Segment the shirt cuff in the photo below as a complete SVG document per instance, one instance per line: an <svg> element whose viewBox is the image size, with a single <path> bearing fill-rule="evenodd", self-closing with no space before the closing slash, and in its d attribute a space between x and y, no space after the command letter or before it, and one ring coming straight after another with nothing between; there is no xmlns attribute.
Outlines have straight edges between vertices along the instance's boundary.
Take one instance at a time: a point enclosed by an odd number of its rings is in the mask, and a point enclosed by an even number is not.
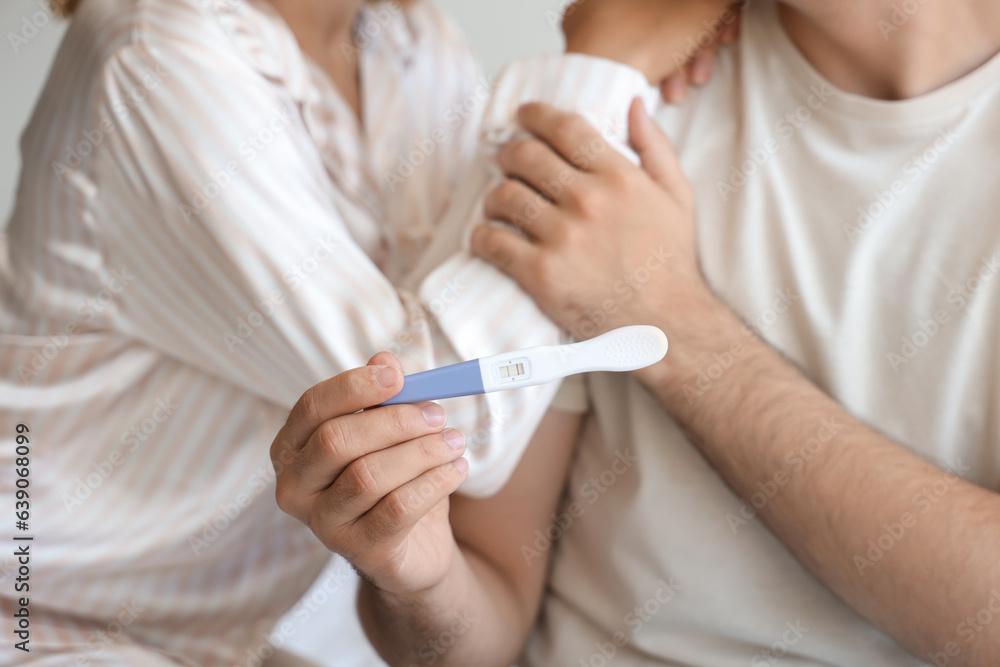
<svg viewBox="0 0 1000 667"><path fill-rule="evenodd" d="M483 148L500 147L521 132L516 119L518 108L527 102L544 102L561 110L580 113L598 129L609 143L636 163L637 157L628 144L628 114L632 101L639 97L652 118L661 99L659 88L649 84L643 74L632 67L607 59L580 54L565 54L524 59L512 62L501 73L496 90L484 114L482 136Z"/></svg>

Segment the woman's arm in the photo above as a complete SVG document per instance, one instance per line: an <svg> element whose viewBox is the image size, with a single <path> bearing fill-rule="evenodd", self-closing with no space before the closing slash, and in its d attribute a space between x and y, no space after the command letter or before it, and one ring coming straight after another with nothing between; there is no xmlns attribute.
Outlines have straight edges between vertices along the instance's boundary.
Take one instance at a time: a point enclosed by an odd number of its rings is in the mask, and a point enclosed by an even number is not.
<svg viewBox="0 0 1000 667"><path fill-rule="evenodd" d="M105 266L135 276L109 307L111 327L190 368L221 378L237 389L289 409L307 387L363 362L378 349L393 349L409 373L520 347L559 342L559 331L517 287L490 267L465 255L455 280L423 284L413 291L396 288L364 250L379 244L369 237L385 225L336 186L300 111L282 90L223 52L203 56L198 50L174 44L134 44L114 55L105 69L106 102L96 115L113 115L112 102L141 87L149 72L162 71L161 81L104 137L100 153L91 157L93 223L101 241ZM508 394L454 400L453 419L475 445L468 456L473 470L498 468L497 459L520 454L557 388L552 386ZM456 327L441 325L447 317Z"/></svg>
<svg viewBox="0 0 1000 667"><path fill-rule="evenodd" d="M479 501L450 495L465 477L464 441L454 429L445 429L445 412L432 403L357 410L379 404L396 394L402 386L397 360L385 353L374 356L368 366L338 375L305 392L270 449L277 476L277 500L282 509L307 524L329 549L346 557L364 578L358 601L364 627L381 654L394 666L416 663L507 667L519 652L538 610L549 558L549 543L539 544L537 534L547 535L557 510L580 420L579 416L550 410L511 480L498 495Z"/></svg>
<svg viewBox="0 0 1000 667"><path fill-rule="evenodd" d="M358 598L361 618L369 638L390 664L406 665L421 662L460 667L471 665L505 667L515 661L538 614L551 553L549 544L537 536L551 534L580 423L580 415L550 409L546 415L512 477L500 493L485 499L474 499L456 495L451 498L451 523L456 551L452 567L439 585L415 594L394 595L365 580Z"/></svg>

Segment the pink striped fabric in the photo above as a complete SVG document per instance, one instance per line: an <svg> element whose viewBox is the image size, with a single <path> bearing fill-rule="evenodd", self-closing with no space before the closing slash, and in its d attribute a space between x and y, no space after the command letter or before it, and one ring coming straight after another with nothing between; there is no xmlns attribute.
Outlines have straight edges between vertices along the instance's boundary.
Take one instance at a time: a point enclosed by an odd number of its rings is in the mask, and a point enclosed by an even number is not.
<svg viewBox="0 0 1000 667"><path fill-rule="evenodd" d="M480 77L467 46L451 24L423 1L405 11L386 3L363 9L354 44L343 45L345 56L361 58L365 116L363 131L323 72L304 57L281 18L264 2L237 0L86 0L71 26L21 146L24 163L0 290L0 502L12 508L14 425L29 424L32 436L32 657L38 665L62 665L82 655L91 665L144 664L253 665L277 618L301 596L330 556L307 529L276 509L268 445L297 398L308 386L364 362L379 349L394 351L409 373L517 347L558 342L560 333L512 283L462 250L463 233L479 219L479 201L492 176L476 150L480 121L494 86ZM508 132L517 103L536 96L590 112L596 123L619 124L633 92L656 98L632 70L587 59L552 59L514 66L505 78L489 111L489 138ZM468 493L489 494L504 483L557 389L550 386L448 402L450 422L470 437ZM0 662L25 662L5 641ZM10 581L14 563L0 559L0 579ZM6 634L12 602L0 597ZM621 96L607 101L607 82Z"/></svg>

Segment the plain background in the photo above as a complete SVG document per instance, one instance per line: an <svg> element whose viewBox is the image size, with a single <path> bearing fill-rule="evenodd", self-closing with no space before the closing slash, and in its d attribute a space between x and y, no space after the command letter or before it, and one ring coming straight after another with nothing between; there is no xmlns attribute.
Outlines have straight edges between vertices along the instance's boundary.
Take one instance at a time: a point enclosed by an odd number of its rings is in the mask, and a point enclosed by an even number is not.
<svg viewBox="0 0 1000 667"><path fill-rule="evenodd" d="M4 37L0 50L0 89L2 96L0 107L0 252L4 245L4 231L12 209L20 164L19 138L31 114L66 27L65 22L50 16L45 0L0 0L0 28ZM563 46L559 24L562 8L570 4L570 0L433 0L458 21L481 60L486 74L493 76L509 59L559 50ZM310 610L306 622L294 617L294 634L285 646L327 667L377 667L384 665L370 649L352 612L356 582L346 563L337 557L301 603ZM11 34L26 37L28 42L13 46Z"/></svg>
<svg viewBox="0 0 1000 667"><path fill-rule="evenodd" d="M65 28L65 22L51 16L45 0L1 0L0 5L0 29L4 38L0 48L0 87L3 96L0 105L0 229L5 227L12 208L20 163L19 137L30 116ZM562 7L567 6L571 0L433 0L458 21L478 54L487 74L495 74L504 62L517 57L555 51L562 47L558 21ZM19 36L30 36L25 44L12 45L11 34Z"/></svg>

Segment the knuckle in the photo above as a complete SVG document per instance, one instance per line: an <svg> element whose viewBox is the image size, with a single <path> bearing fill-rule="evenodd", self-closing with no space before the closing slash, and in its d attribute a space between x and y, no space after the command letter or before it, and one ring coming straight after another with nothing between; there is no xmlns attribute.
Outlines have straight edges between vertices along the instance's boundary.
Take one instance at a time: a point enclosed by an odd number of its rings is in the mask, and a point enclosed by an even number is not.
<svg viewBox="0 0 1000 667"><path fill-rule="evenodd" d="M306 390L300 398L299 403L300 413L304 420L311 423L320 420L320 408L317 388L315 386Z"/></svg>
<svg viewBox="0 0 1000 667"><path fill-rule="evenodd" d="M487 226L481 234L479 245L479 251L482 256L489 259L493 263L502 270L509 266L509 258L506 254L501 232Z"/></svg>
<svg viewBox="0 0 1000 667"><path fill-rule="evenodd" d="M343 420L335 419L324 423L320 428L318 436L321 448L325 455L334 461L342 461L347 456L351 439L349 428Z"/></svg>
<svg viewBox="0 0 1000 667"><path fill-rule="evenodd" d="M596 219L601 217L604 209L603 197L593 189L587 188L574 189L572 196L572 206L580 213L582 217L589 219Z"/></svg>
<svg viewBox="0 0 1000 667"><path fill-rule="evenodd" d="M372 513L370 519L366 524L366 537L369 542L375 543L397 534L402 531L411 512L400 491L396 490L386 496L383 511Z"/></svg>
<svg viewBox="0 0 1000 667"><path fill-rule="evenodd" d="M435 469L432 475L432 486L437 488L424 491L425 497L430 497L436 491L438 492L448 487L458 475L457 467L449 464L440 466Z"/></svg>
<svg viewBox="0 0 1000 667"><path fill-rule="evenodd" d="M534 272L533 279L540 295L546 295L552 292L555 287L560 284L562 276L562 270L558 263L550 259L544 257L534 264Z"/></svg>
<svg viewBox="0 0 1000 667"><path fill-rule="evenodd" d="M511 208L517 205L519 190L517 183L512 180L507 180L498 187L496 192L499 203L505 208Z"/></svg>
<svg viewBox="0 0 1000 667"><path fill-rule="evenodd" d="M378 391L375 389L374 370L370 367L358 368L353 372L349 372L344 375L344 383L343 387L344 395L349 396L365 396L374 395L372 391Z"/></svg>
<svg viewBox="0 0 1000 667"><path fill-rule="evenodd" d="M530 162L534 159L538 151L538 144L537 140L520 140L513 143L510 148L509 155L517 163Z"/></svg>
<svg viewBox="0 0 1000 667"><path fill-rule="evenodd" d="M553 132L557 141L564 142L579 142L581 138L580 136L589 126L586 120L578 113L571 113L564 115L556 121Z"/></svg>
<svg viewBox="0 0 1000 667"><path fill-rule="evenodd" d="M421 428L425 423L421 415L419 408L413 405L402 405L393 407L387 416L388 421L387 425L391 434L401 442L409 439L415 434L420 432Z"/></svg>
<svg viewBox="0 0 1000 667"><path fill-rule="evenodd" d="M515 183L510 180L506 180L489 193L484 203L485 211L488 217L497 218L501 218L510 213L516 208L516 196L517 188Z"/></svg>
<svg viewBox="0 0 1000 667"><path fill-rule="evenodd" d="M442 432L437 434L420 439L419 444L419 456L425 468L441 459L444 454L448 451L448 447Z"/></svg>
<svg viewBox="0 0 1000 667"><path fill-rule="evenodd" d="M297 500L294 486L287 480L280 479L276 481L275 492L275 499L279 509L289 515L296 516Z"/></svg>
<svg viewBox="0 0 1000 667"><path fill-rule="evenodd" d="M631 173L627 172L623 169L613 169L606 174L609 185L615 190L625 195L631 194L637 189L638 185L637 181Z"/></svg>
<svg viewBox="0 0 1000 667"><path fill-rule="evenodd" d="M343 493L343 501L351 501L359 497L377 493L379 488L379 476L374 465L367 456L356 460L345 469L341 486Z"/></svg>

